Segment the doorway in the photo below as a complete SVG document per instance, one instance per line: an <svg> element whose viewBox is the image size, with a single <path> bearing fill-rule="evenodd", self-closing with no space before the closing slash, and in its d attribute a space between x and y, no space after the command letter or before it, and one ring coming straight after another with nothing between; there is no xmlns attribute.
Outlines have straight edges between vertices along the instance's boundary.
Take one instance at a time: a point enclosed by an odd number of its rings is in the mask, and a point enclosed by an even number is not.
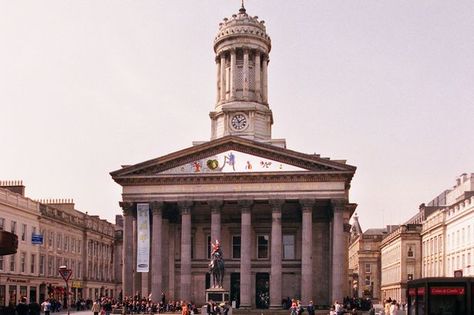
<svg viewBox="0 0 474 315"><path fill-rule="evenodd" d="M231 273L230 292L230 303L233 303L234 300L236 304L235 307L239 309L240 303L240 273Z"/></svg>
<svg viewBox="0 0 474 315"><path fill-rule="evenodd" d="M256 273L256 308L259 309L268 309L269 307L270 298L269 293L269 273Z"/></svg>

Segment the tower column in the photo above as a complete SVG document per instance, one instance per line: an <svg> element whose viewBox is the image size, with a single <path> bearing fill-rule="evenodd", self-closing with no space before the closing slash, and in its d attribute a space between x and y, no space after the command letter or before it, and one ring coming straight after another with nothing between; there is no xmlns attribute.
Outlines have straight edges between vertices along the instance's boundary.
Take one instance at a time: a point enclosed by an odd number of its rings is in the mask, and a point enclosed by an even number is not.
<svg viewBox="0 0 474 315"><path fill-rule="evenodd" d="M181 214L181 280L181 286L180 299L187 302L191 301L191 210L192 202L188 201L184 201L182 202L178 202L178 206L180 210Z"/></svg>
<svg viewBox="0 0 474 315"><path fill-rule="evenodd" d="M243 98L248 101L249 93L249 50L248 48L244 48L243 53Z"/></svg>
<svg viewBox="0 0 474 315"><path fill-rule="evenodd" d="M221 63L218 55L215 59L216 65L216 102L219 102L221 98Z"/></svg>
<svg viewBox="0 0 474 315"><path fill-rule="evenodd" d="M282 225L281 221L282 213L282 207L284 203L284 200L270 200L270 203L272 211L271 243L271 264L270 287L270 309L281 309L282 305L281 303L282 299Z"/></svg>
<svg viewBox="0 0 474 315"><path fill-rule="evenodd" d="M209 202L209 203L211 211L211 242L215 242L217 239L220 243L222 241L221 236L221 209L223 204L223 200L213 200Z"/></svg>
<svg viewBox="0 0 474 315"><path fill-rule="evenodd" d="M262 100L266 105L268 102L268 64L269 60L267 55L264 55L262 65L262 75L263 79L262 86Z"/></svg>
<svg viewBox="0 0 474 315"><path fill-rule="evenodd" d="M344 200L332 200L332 204L334 216L333 215L332 243L333 247L332 256L332 301L337 300L342 301L345 292L344 289L344 284L346 279L344 269L345 247L344 228L343 215L346 203Z"/></svg>
<svg viewBox="0 0 474 315"><path fill-rule="evenodd" d="M163 202L152 202L151 207L153 215L152 224L153 224L152 237L152 245L151 249L152 257L152 268L151 272L152 276L151 283L151 291L153 299L156 302L159 298L162 291L163 273L163 257L162 236L162 232L163 228L162 223L162 216Z"/></svg>
<svg viewBox="0 0 474 315"><path fill-rule="evenodd" d="M221 102L225 100L226 94L226 82L225 78L226 64L225 54L223 51L220 56L220 80L218 84L220 89L220 100Z"/></svg>
<svg viewBox="0 0 474 315"><path fill-rule="evenodd" d="M133 253L133 207L134 207L133 203L125 202L120 202L120 206L122 207L123 211L124 218L123 241L123 258L122 280L122 288L123 296L133 296L133 289L132 285L133 281L133 259L124 259L127 258L132 257ZM87 268L86 274L89 278L88 270ZM84 265L88 268L87 263L86 261Z"/></svg>
<svg viewBox="0 0 474 315"><path fill-rule="evenodd" d="M248 200L240 200L238 204L239 204L241 211L241 250L240 273L240 308L251 308L251 299L252 295L251 284L251 218L251 208L254 201Z"/></svg>
<svg viewBox="0 0 474 315"><path fill-rule="evenodd" d="M312 300L313 291L312 282L312 277L313 273L312 266L312 241L313 237L312 232L312 213L314 204L314 200L310 199L306 199L304 200L300 200L300 204L302 209L302 260L301 293L301 299L303 304L308 304L310 300Z"/></svg>
<svg viewBox="0 0 474 315"><path fill-rule="evenodd" d="M255 95L258 102L262 102L261 87L261 65L260 52L257 50L255 53L254 66L255 80L254 85L255 83L254 91L255 89Z"/></svg>
<svg viewBox="0 0 474 315"><path fill-rule="evenodd" d="M231 76L230 83L230 98L231 100L235 100L236 96L236 72L237 68L236 63L236 49L231 49L230 52L230 78Z"/></svg>

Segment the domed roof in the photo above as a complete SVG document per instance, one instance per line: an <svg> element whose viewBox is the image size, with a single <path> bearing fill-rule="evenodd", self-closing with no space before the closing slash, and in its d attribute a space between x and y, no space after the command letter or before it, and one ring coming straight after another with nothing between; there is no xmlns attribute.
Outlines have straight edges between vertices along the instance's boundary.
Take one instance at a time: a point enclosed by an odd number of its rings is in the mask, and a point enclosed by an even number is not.
<svg viewBox="0 0 474 315"><path fill-rule="evenodd" d="M228 40L232 40L241 37L253 38L261 42L267 49L267 54L271 48L271 40L269 36L266 32L265 21L258 19L258 16L249 16L246 11L246 10L242 2L242 6L237 14L233 14L231 18L224 18L223 22L219 23L219 30L214 41L214 49L216 53L220 44Z"/></svg>

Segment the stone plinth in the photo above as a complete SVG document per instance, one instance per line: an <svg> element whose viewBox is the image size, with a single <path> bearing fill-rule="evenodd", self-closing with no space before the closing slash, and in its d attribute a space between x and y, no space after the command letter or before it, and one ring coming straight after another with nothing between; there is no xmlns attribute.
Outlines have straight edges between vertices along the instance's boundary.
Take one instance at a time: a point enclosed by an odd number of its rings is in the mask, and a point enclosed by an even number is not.
<svg viewBox="0 0 474 315"><path fill-rule="evenodd" d="M208 288L210 289L206 289L206 302L212 301L216 303L229 302L229 291L222 288Z"/></svg>

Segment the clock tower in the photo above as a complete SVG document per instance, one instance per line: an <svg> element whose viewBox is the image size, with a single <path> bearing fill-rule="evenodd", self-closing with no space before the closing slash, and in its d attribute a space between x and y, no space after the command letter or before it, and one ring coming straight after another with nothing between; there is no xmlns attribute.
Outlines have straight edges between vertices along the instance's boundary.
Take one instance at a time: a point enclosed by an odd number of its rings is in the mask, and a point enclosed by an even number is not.
<svg viewBox="0 0 474 315"><path fill-rule="evenodd" d="M219 30L214 42L214 50L216 54L217 76L217 99L214 111L210 113L211 123L211 140L230 135L238 136L258 141L266 142L285 147L284 140L272 140L271 135L271 127L273 123L273 116L268 104L268 73L269 53L271 49L271 40L266 32L266 28L263 20L259 20L257 16L249 16L243 4L238 13L229 18L225 18L219 25Z"/></svg>

